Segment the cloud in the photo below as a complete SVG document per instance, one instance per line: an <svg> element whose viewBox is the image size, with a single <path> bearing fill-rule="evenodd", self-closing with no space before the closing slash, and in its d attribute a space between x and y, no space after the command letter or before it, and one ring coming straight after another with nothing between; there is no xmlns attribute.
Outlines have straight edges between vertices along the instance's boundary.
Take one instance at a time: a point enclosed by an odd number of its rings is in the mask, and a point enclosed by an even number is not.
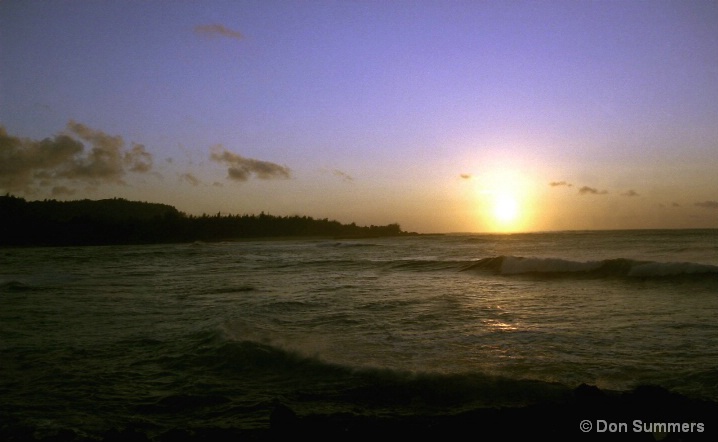
<svg viewBox="0 0 718 442"><path fill-rule="evenodd" d="M65 185L79 182L95 185L105 182L124 184L122 179L128 172L145 173L152 169L153 157L142 144L134 144L127 150L121 136L112 136L72 120L67 123L67 133L61 134L41 140L35 140L9 135L4 127L0 126L0 187L8 191L34 192L36 187L54 186L72 191ZM91 146L87 152L85 146Z"/></svg>
<svg viewBox="0 0 718 442"><path fill-rule="evenodd" d="M353 182L354 178L348 174L342 171L337 169L333 169L332 172L333 175L338 177L347 182Z"/></svg>
<svg viewBox="0 0 718 442"><path fill-rule="evenodd" d="M588 186L584 186L579 189L579 194L583 195L584 194L591 194L595 195L606 194L609 192L605 190L603 190L599 191L598 189L589 187Z"/></svg>
<svg viewBox="0 0 718 442"><path fill-rule="evenodd" d="M279 165L275 163L248 158L243 157L227 150L221 145L213 146L210 158L214 161L228 165L227 178L237 181L246 181L253 175L260 179L266 180L273 179L287 179L291 177L291 170L284 166Z"/></svg>
<svg viewBox="0 0 718 442"><path fill-rule="evenodd" d="M471 174L463 173L459 175L463 179L468 180L473 178L473 175Z"/></svg>
<svg viewBox="0 0 718 442"><path fill-rule="evenodd" d="M569 187L573 187L573 184L569 183L565 181L554 181L549 183L549 186L554 187L564 186Z"/></svg>
<svg viewBox="0 0 718 442"><path fill-rule="evenodd" d="M718 210L718 201L705 201L701 202L696 202L694 205L702 208Z"/></svg>
<svg viewBox="0 0 718 442"><path fill-rule="evenodd" d="M680 204L676 202L673 202L672 205L672 207L680 207Z"/></svg>
<svg viewBox="0 0 718 442"><path fill-rule="evenodd" d="M180 175L180 180L188 183L193 186L197 186L200 184L200 180L196 178L193 174L189 173L185 173Z"/></svg>
<svg viewBox="0 0 718 442"><path fill-rule="evenodd" d="M628 191L622 193L621 195L624 196L630 197L639 196L639 195L636 191L632 190L628 190Z"/></svg>
<svg viewBox="0 0 718 442"><path fill-rule="evenodd" d="M68 129L82 139L91 144L92 148L86 157L74 157L72 166L60 175L69 178L96 180L109 180L119 183L127 171L144 173L150 171L152 167L152 155L148 153L143 145L136 144L129 150L125 151L122 137L109 135L101 131L92 129L80 123L71 120L68 124Z"/></svg>
<svg viewBox="0 0 718 442"><path fill-rule="evenodd" d="M74 156L82 152L83 146L80 142L64 135L49 138L39 141L21 138L7 134L6 129L0 125L0 187L9 190L28 190L36 179L43 179L50 176L49 171L54 171L66 168Z"/></svg>
<svg viewBox="0 0 718 442"><path fill-rule="evenodd" d="M125 153L124 158L125 162L130 165L129 169L131 172L144 173L148 172L152 169L153 163L153 157L146 149L144 145L135 143L129 152Z"/></svg>
<svg viewBox="0 0 718 442"><path fill-rule="evenodd" d="M208 25L199 25L194 28L195 33L205 36L210 37L223 37L240 40L244 39L244 35L240 32L231 30L220 24L210 24Z"/></svg>

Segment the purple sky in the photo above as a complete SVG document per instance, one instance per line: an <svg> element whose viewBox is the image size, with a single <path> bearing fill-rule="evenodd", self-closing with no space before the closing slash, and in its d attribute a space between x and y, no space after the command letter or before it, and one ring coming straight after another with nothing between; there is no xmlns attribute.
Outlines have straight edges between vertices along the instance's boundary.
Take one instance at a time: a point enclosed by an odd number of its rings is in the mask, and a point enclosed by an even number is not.
<svg viewBox="0 0 718 442"><path fill-rule="evenodd" d="M0 191L32 199L123 198L172 204L186 213L242 213L299 214L361 224L400 223L405 230L429 232L581 229L718 227L718 1L201 1L3 1L0 7Z"/></svg>

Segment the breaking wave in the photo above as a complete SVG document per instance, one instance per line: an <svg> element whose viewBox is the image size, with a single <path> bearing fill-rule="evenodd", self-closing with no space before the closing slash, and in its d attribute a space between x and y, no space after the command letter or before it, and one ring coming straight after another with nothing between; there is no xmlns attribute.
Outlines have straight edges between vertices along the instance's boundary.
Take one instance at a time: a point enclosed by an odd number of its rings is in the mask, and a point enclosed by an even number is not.
<svg viewBox="0 0 718 442"><path fill-rule="evenodd" d="M311 408L313 402L331 403L334 409L366 407L365 412L382 410L412 414L419 409L430 410L460 409L481 406L529 405L538 399L543 401L562 397L570 391L570 386L536 380L514 379L477 372L467 372L450 374L428 371L410 371L389 367L331 362L323 357L321 352L307 343L294 342L258 334L240 337L225 329L221 332L208 332L194 353L188 357L183 355L181 365L205 375L214 373L230 379L239 376L246 382L271 377L272 383L262 382L268 393L272 391L274 397L295 398Z"/></svg>
<svg viewBox="0 0 718 442"><path fill-rule="evenodd" d="M462 270L484 271L499 275L518 275L551 276L557 277L566 276L584 276L596 278L620 277L635 278L673 278L718 279L718 266L689 262L665 262L643 261L621 258L592 261L576 261L557 258L535 258L511 256L497 256L480 259L466 266Z"/></svg>

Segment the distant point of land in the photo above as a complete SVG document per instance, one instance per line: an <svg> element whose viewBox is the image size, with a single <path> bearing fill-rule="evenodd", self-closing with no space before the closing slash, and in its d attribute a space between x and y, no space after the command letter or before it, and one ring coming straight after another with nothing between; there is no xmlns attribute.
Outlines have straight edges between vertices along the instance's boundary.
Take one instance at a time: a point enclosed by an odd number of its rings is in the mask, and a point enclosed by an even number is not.
<svg viewBox="0 0 718 442"><path fill-rule="evenodd" d="M93 200L58 201L54 200L30 201L9 194L0 197L0 246L50 246L173 243L200 241L219 241L254 238L309 238L313 237L347 239L409 235L413 234L402 230L398 224L359 226L354 223L344 224L334 220L313 218L306 216L275 216L262 213L258 215L188 215L169 205L125 200L120 198Z"/></svg>

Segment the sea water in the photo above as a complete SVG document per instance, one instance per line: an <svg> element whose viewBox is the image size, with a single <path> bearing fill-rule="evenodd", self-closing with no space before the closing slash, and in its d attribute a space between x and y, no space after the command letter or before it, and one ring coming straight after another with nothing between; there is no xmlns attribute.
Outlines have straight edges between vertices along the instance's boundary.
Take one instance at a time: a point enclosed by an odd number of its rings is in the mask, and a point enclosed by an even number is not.
<svg viewBox="0 0 718 442"><path fill-rule="evenodd" d="M425 235L386 238L269 240L159 245L0 249L0 419L5 432L24 427L39 437L65 428L89 437L131 424L150 435L177 428L260 428L268 426L268 415L277 399L300 414L345 412L379 415L450 413L477 407L528 405L555 397L582 383L619 391L651 383L691 397L718 401L718 230L650 231L561 232L502 235L477 234Z"/></svg>

